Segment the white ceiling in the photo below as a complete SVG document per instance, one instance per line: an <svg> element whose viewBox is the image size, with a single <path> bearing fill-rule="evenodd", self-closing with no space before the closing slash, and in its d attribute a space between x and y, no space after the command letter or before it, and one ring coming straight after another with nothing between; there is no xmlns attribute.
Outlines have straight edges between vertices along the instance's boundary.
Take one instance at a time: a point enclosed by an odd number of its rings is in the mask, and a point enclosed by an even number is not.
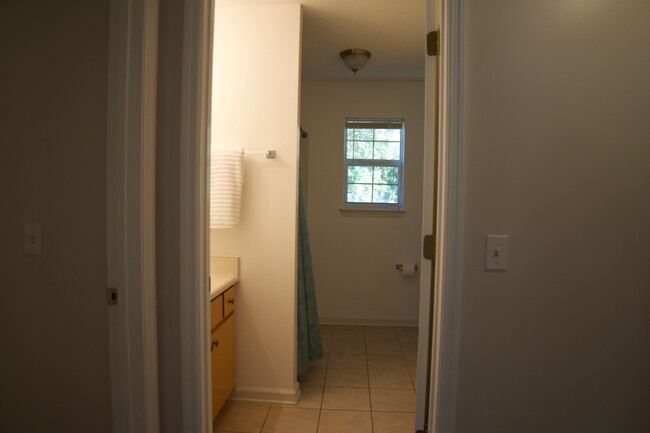
<svg viewBox="0 0 650 433"><path fill-rule="evenodd" d="M303 25L302 80L422 80L424 76L425 34L425 0L216 0L216 5L242 5L299 3L303 5ZM361 48L369 50L373 55L365 67L355 75L345 67L338 53L347 48Z"/></svg>

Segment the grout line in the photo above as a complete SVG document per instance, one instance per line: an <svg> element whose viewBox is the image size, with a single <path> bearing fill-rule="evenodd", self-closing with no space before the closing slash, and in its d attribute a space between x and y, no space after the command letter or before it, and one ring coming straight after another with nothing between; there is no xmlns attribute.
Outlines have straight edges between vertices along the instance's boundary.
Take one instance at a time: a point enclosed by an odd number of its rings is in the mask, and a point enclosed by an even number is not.
<svg viewBox="0 0 650 433"><path fill-rule="evenodd" d="M318 416L317 420L316 431L320 430L320 424L322 411L322 407L324 394L325 386L323 385L321 392L321 397L319 406L318 411Z"/></svg>
<svg viewBox="0 0 650 433"><path fill-rule="evenodd" d="M316 409L318 412L316 431L320 431L321 414L323 410L361 412L370 414L371 432L375 430L373 413L389 413L414 414L414 411L381 411L373 410L372 398L371 393L372 389L399 390L405 391L408 390L415 392L415 384L407 363L405 349L396 327L392 327L393 335L396 337L401 350L402 358L406 365L406 373L408 374L411 384L411 388L370 388L370 372L367 349L367 337L368 339L367 329L362 326L357 327L363 332L363 339L365 362L367 377L367 388L361 387L362 388L350 387L353 388L367 390L370 406L370 410L346 409L327 409L323 408L324 399L326 388L341 388L336 386L327 386L327 377L330 369L335 370L337 369L330 366L331 358L334 352L333 336L334 332L330 331L329 341L330 345L327 354L327 361L324 367L317 367L324 369L324 376L321 388L320 404ZM273 405L269 405L264 421L258 433L262 432L268 421ZM401 370L395 370L373 369L373 371L403 371ZM304 385L307 386L318 386L316 385ZM357 370L365 370L361 368ZM391 355L390 353L385 355Z"/></svg>

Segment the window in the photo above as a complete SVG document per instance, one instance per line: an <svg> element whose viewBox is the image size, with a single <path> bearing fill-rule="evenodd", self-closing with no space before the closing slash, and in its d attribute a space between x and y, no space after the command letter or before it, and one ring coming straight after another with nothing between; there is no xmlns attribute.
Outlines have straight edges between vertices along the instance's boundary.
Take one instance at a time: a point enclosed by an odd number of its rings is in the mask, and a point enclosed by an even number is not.
<svg viewBox="0 0 650 433"><path fill-rule="evenodd" d="M345 128L345 151L344 190L344 209L389 210L402 210L403 204L404 119L353 119L347 118Z"/></svg>

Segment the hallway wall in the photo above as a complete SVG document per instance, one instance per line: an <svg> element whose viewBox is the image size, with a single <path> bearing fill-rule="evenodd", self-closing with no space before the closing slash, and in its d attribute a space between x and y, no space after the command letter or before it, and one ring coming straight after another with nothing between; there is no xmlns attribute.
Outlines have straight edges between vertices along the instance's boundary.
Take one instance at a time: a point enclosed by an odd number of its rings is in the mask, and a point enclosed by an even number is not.
<svg viewBox="0 0 650 433"><path fill-rule="evenodd" d="M650 52L646 43L650 38L650 1L573 1L465 0L464 5L463 149L464 155L462 246L462 309L456 433L531 432L650 432L650 169ZM508 271L484 272L485 234L509 234Z"/></svg>
<svg viewBox="0 0 650 433"><path fill-rule="evenodd" d="M109 0L87 2L0 1L0 218L0 432L14 433L49 432L112 432L112 424L108 337L106 229L106 157L109 14ZM42 228L42 255L25 256L23 230L24 223L40 223Z"/></svg>

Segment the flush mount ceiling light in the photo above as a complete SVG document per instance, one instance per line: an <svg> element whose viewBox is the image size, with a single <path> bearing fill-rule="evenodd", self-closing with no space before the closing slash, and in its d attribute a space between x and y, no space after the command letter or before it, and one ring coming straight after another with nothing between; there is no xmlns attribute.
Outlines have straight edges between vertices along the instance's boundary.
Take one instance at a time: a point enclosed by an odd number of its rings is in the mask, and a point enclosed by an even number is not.
<svg viewBox="0 0 650 433"><path fill-rule="evenodd" d="M344 63L347 68L353 71L355 75L357 71L363 68L368 60L371 56L371 53L364 49L355 48L351 49L347 49L341 52L340 51L340 56L343 60Z"/></svg>

